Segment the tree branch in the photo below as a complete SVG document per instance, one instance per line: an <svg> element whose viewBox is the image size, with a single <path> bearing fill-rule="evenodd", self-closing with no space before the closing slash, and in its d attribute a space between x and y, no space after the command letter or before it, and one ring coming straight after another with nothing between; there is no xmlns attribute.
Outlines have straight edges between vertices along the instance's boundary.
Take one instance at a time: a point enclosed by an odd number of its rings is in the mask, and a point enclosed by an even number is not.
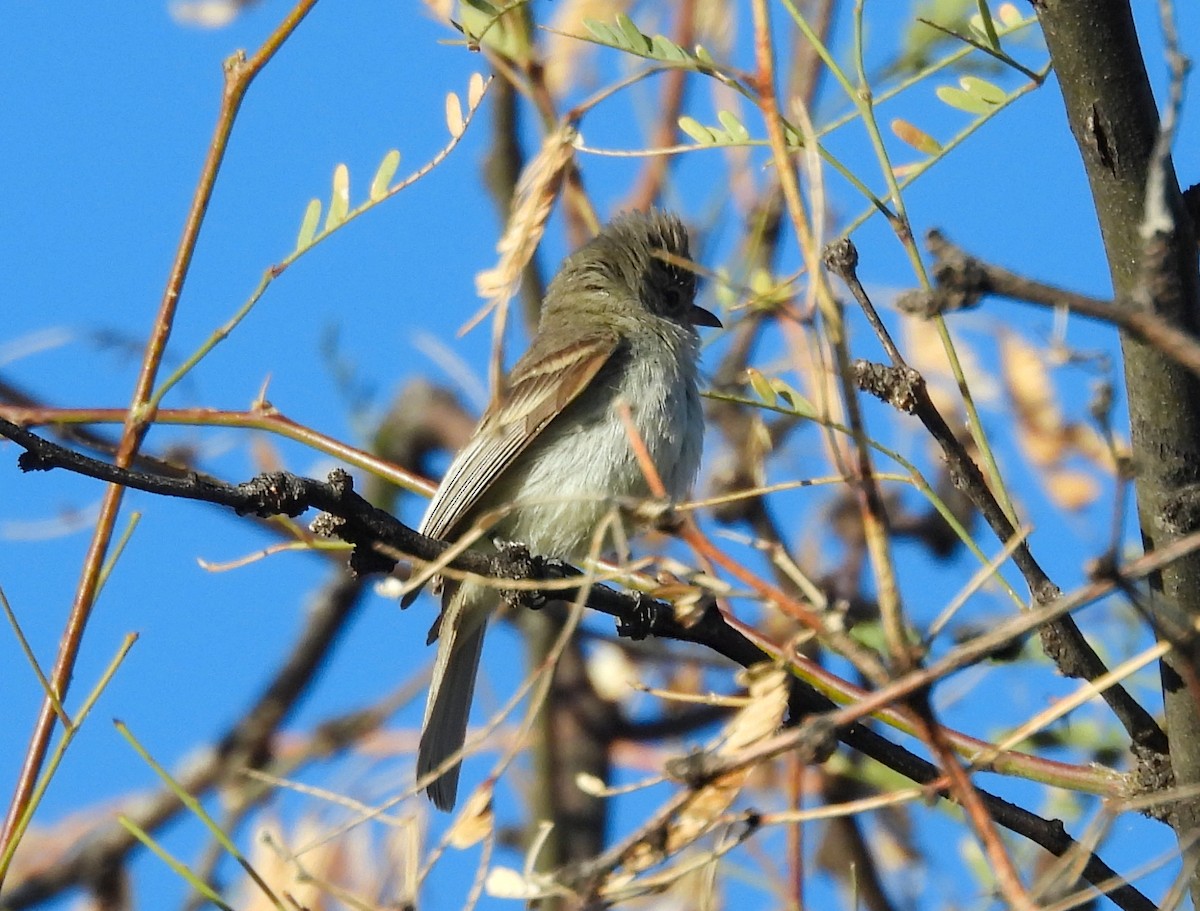
<svg viewBox="0 0 1200 911"><path fill-rule="evenodd" d="M358 573L390 570L398 557L407 554L428 562L441 560L452 545L417 533L354 493L350 476L338 468L325 483L276 471L237 485L191 479L162 478L125 469L74 453L0 418L0 433L27 449L17 460L22 470L48 470L60 466L80 474L150 492L222 504L242 515L284 514L296 517L310 507L322 509L334 519L324 523L327 531L354 545L350 566ZM554 561L544 561L519 548L505 548L495 556L467 550L447 561L448 567L496 579L565 583L546 587L540 594L555 599L570 599L585 594L587 606L618 619L618 634L636 637L650 635L703 645L746 668L759 664L770 657L729 622L711 599L682 621L671 604L637 594L629 595L592 582L577 570ZM941 779L936 767L856 721L834 726L818 717L838 709L832 700L798 678L791 678L789 709L792 725L807 719L795 746L814 759L827 755L830 736L920 784L934 784ZM1057 821L1049 821L980 789L977 793L988 813L1002 826L1027 837L1058 856L1081 849ZM1106 891L1123 909L1147 911L1155 907L1133 887L1119 878L1099 857L1091 853L1082 873L1089 883ZM620 863L622 855L611 851L580 867L571 877L574 882L592 881L607 862ZM909 691L897 688L896 698L903 698ZM950 796L943 785L938 795Z"/></svg>
<svg viewBox="0 0 1200 911"><path fill-rule="evenodd" d="M935 406L919 373L908 365L890 337L856 275L857 251L847 238L830 245L825 257L827 266L845 281L892 359L892 368L861 361L855 366L860 387L898 409L916 415L941 448L957 486L967 494L1002 543L1013 540L1018 532L991 491L983 474ZM1039 628L1044 649L1065 676L1095 681L1108 670L1071 617L1064 616ZM1151 714L1120 685L1104 690L1103 697L1127 731L1135 747L1162 755L1168 752L1167 738ZM1061 593L1033 555L1026 541L1022 541L1013 549L1013 560L1025 580L1036 605L1049 605L1061 597Z"/></svg>

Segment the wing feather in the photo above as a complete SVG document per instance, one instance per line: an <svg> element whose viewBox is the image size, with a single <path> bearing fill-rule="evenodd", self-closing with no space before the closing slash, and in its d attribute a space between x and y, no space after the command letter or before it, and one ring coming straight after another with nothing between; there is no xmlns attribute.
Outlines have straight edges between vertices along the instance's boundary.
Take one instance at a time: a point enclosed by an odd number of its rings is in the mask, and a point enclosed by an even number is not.
<svg viewBox="0 0 1200 911"><path fill-rule="evenodd" d="M590 384L619 345L617 333L590 334L544 356L532 350L515 365L506 392L488 408L471 440L453 461L429 506L420 527L421 533L440 538L452 535L490 487L528 447L552 420Z"/></svg>

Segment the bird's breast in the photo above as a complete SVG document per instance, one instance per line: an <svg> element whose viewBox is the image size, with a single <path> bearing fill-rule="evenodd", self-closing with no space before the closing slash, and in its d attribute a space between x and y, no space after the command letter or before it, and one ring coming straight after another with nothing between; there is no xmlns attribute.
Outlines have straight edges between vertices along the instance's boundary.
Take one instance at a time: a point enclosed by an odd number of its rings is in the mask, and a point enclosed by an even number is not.
<svg viewBox="0 0 1200 911"><path fill-rule="evenodd" d="M499 537L525 542L534 552L567 558L583 556L591 550L593 540L621 502L649 496L651 489L637 455L638 437L671 499L686 498L700 463L703 421L693 359L683 358L665 344L649 351L628 354L554 419L513 468L514 511L495 528ZM621 416L627 408L628 424Z"/></svg>

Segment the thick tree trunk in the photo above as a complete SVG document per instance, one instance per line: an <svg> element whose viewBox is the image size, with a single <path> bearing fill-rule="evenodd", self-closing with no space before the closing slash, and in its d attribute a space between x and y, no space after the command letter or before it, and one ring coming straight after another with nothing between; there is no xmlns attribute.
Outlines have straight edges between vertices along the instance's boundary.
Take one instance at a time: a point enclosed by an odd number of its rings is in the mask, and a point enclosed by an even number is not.
<svg viewBox="0 0 1200 911"><path fill-rule="evenodd" d="M1127 0L1034 0L1064 98L1066 113L1086 168L1107 253L1115 295L1126 306L1151 306L1178 326L1194 332L1198 326L1197 257L1194 227L1184 208L1171 159L1155 164L1154 148L1159 128L1159 118ZM1125 335L1122 340L1129 405L1139 521L1146 550L1161 546L1198 524L1178 517L1199 512L1186 507L1200 489L1200 381L1147 344ZM1163 660L1162 677L1171 761L1178 786L1200 785L1200 707L1187 681L1195 678L1200 652L1188 634L1183 647ZM1169 566L1152 584L1159 634L1180 642L1180 632L1200 620L1200 553ZM1174 217L1175 229L1147 240L1142 234L1148 181L1157 166L1164 168L1164 204ZM1193 834L1200 830L1200 802L1192 797L1172 807L1168 817L1185 846L1185 863L1194 865ZM1200 877L1192 876L1193 903L1200 907Z"/></svg>

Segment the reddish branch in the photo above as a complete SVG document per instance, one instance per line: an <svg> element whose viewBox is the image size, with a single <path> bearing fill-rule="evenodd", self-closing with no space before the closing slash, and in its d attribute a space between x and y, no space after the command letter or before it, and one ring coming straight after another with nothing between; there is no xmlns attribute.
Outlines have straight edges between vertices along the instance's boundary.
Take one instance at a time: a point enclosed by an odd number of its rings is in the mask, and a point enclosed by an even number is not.
<svg viewBox="0 0 1200 911"><path fill-rule="evenodd" d="M116 455L117 466L130 465L154 417L147 408L173 325L177 305L239 107L252 81L286 41L315 4L316 0L300 0L251 59L237 53L226 62L221 108L173 264L145 351ZM60 705L66 694L94 601L125 488L113 484L106 491L52 671L49 678L53 693ZM50 741L56 720L55 701L48 693L42 703L0 836L0 855L4 855L30 802Z"/></svg>

